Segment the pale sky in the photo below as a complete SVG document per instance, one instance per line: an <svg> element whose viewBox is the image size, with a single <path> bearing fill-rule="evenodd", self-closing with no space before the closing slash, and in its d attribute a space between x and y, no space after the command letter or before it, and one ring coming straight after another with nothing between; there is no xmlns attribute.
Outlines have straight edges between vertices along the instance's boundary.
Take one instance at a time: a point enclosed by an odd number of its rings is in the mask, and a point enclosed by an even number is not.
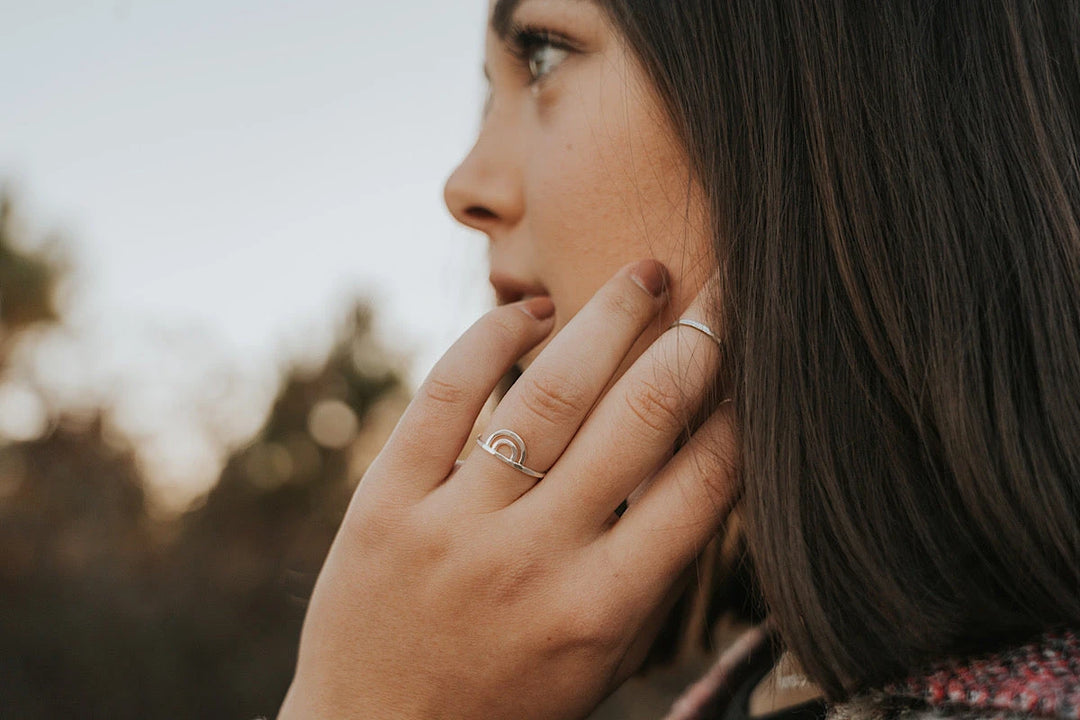
<svg viewBox="0 0 1080 720"><path fill-rule="evenodd" d="M251 431L252 410L268 400L276 370L289 359L321 351L352 297L371 297L377 309L378 333L390 347L410 357L414 383L490 301L483 238L455 225L441 202L442 184L475 136L483 93L480 69L486 0L0 0L0 180L13 188L25 218L36 231L61 231L76 269L67 307L71 330L39 349L35 379L67 403L97 396L116 399L118 425L140 441L148 464L161 486L193 494L214 475L214 442L198 409L214 403L227 440Z"/></svg>

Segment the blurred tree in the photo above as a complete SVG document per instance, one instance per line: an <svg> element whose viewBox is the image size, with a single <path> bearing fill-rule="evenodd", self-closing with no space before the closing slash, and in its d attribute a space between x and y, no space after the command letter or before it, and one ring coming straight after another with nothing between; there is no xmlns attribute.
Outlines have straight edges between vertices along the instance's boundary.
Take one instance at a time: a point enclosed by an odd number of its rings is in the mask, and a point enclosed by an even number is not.
<svg viewBox="0 0 1080 720"><path fill-rule="evenodd" d="M202 695L197 716L243 717L276 712L291 676L303 613L318 572L349 501L356 475L350 459L354 443L380 399L401 398L399 377L384 354L378 352L370 332L370 313L360 306L354 310L325 364L317 372L289 371L264 426L250 444L231 455L218 483L202 503L182 517L180 535L171 548L170 566L177 574L170 616L197 621L177 637L184 650L183 664L200 674L189 686ZM199 604L213 610L200 618L183 610Z"/></svg>
<svg viewBox="0 0 1080 720"><path fill-rule="evenodd" d="M356 451L372 433L386 433L385 422L404 406L405 396L397 365L372 337L370 311L360 305L351 312L326 360L315 370L286 370L276 401L257 436L230 455L215 487L187 512L173 519L156 519L144 492L145 481L131 445L108 430L106 407L90 422L50 417L50 432L34 442L0 442L0 702L0 718L249 718L276 713L291 675L306 600L367 458ZM59 320L52 296L64 271L49 255L25 252L9 198L0 200L1 379L6 355L26 327Z"/></svg>
<svg viewBox="0 0 1080 720"><path fill-rule="evenodd" d="M290 681L306 601L360 475L407 401L396 362L381 348L371 332L372 311L360 304L349 313L328 356L316 369L287 369L267 419L249 443L231 453L213 490L181 516L162 520L147 503L144 478L132 445L109 429L107 407L88 420L67 417L53 408L47 435L28 443L0 440L0 718L43 720L55 718L249 718L275 714ZM28 250L36 245L23 236L9 197L0 192L0 385L4 382L11 352L28 329L60 322L54 294L66 271L53 253ZM703 666L681 666L644 681L634 681L596 711L595 718L655 717ZM705 576L720 585L711 595L717 607L734 606L743 598L734 568ZM663 635L660 654L673 654L680 634Z"/></svg>
<svg viewBox="0 0 1080 720"><path fill-rule="evenodd" d="M0 342L0 370L10 348L6 341L33 324L55 322L58 318L55 302L55 290L64 273L56 258L51 258L45 253L27 251L21 241L13 199L7 191L0 191Z"/></svg>
<svg viewBox="0 0 1080 720"><path fill-rule="evenodd" d="M93 716L133 716L150 708L122 688L153 667L144 662L157 642L156 620L148 592L154 537L148 518L142 484L132 450L115 447L103 437L100 420L74 433L61 427L36 442L11 444L0 449L0 466L6 474L19 473L17 488L0 502L0 641L0 715L7 717L82 717L87 708L100 708Z"/></svg>

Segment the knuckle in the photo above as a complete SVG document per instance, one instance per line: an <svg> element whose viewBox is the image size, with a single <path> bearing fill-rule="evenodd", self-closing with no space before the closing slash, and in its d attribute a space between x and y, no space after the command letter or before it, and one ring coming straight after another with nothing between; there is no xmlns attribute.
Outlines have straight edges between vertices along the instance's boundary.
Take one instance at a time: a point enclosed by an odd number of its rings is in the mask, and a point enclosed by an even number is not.
<svg viewBox="0 0 1080 720"><path fill-rule="evenodd" d="M439 522L425 522L417 524L413 532L407 552L414 562L426 567L437 567L443 565L450 564L455 556L456 538L452 531Z"/></svg>
<svg viewBox="0 0 1080 720"><path fill-rule="evenodd" d="M709 496L716 505L725 505L728 497L731 493L733 470L732 466L724 458L715 458L699 462L697 473Z"/></svg>
<svg viewBox="0 0 1080 720"><path fill-rule="evenodd" d="M713 500L720 505L726 505L738 491L739 481L742 471L737 438L725 424L718 423L707 429L702 438L696 438L697 451L691 456L695 458L694 475L703 483Z"/></svg>
<svg viewBox="0 0 1080 720"><path fill-rule="evenodd" d="M654 380L644 380L633 384L625 397L630 410L637 419L647 428L657 432L668 432L673 427L679 426L687 420L682 412L683 402L682 394L673 381L658 378Z"/></svg>
<svg viewBox="0 0 1080 720"><path fill-rule="evenodd" d="M436 377L429 377L420 387L419 392L424 399L437 406L458 406L466 400L468 394L465 388L454 382Z"/></svg>
<svg viewBox="0 0 1080 720"><path fill-rule="evenodd" d="M391 503L381 501L374 497L363 512L357 511L351 507L342 521L342 533L367 554L386 552L393 548L398 538L410 536L409 525L406 515Z"/></svg>
<svg viewBox="0 0 1080 720"><path fill-rule="evenodd" d="M578 416L585 409L586 394L580 384L575 381L548 376L544 376L537 379L526 388L522 396L522 403L528 411L543 421L556 425L562 424Z"/></svg>
<svg viewBox="0 0 1080 720"><path fill-rule="evenodd" d="M524 315L513 308L507 307L501 307L489 313L487 319L494 344L500 352L507 351L517 346L522 333L522 328Z"/></svg>
<svg viewBox="0 0 1080 720"><path fill-rule="evenodd" d="M622 619L607 611L607 605L600 603L585 604L580 602L572 604L562 615L564 619L562 625L566 644L582 650L604 653L607 649L618 645L626 631Z"/></svg>
<svg viewBox="0 0 1080 720"><path fill-rule="evenodd" d="M482 580L488 594L497 606L504 607L516 605L533 597L535 588L540 584L546 573L544 563L539 560L540 552L523 551L501 562L497 568L485 570Z"/></svg>
<svg viewBox="0 0 1080 720"><path fill-rule="evenodd" d="M614 315L618 318L638 322L644 314L643 304L634 295L641 295L640 290L633 294L620 290L605 293L602 297L603 307L606 314Z"/></svg>

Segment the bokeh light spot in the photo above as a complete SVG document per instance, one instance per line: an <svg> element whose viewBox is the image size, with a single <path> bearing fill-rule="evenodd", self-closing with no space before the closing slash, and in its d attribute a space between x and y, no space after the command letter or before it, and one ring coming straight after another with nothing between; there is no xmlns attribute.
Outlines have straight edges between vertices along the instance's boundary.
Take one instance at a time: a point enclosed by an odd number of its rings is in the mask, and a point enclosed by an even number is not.
<svg viewBox="0 0 1080 720"><path fill-rule="evenodd" d="M287 483L293 477L295 468L292 456L287 448L277 443L267 443L253 447L250 452L245 464L245 470L252 483L265 489L271 489Z"/></svg>
<svg viewBox="0 0 1080 720"><path fill-rule="evenodd" d="M332 449L342 449L350 445L357 436L359 429L359 423L355 413L348 405L340 400L334 399L320 401L312 409L308 418L308 429L311 436L319 445Z"/></svg>
<svg viewBox="0 0 1080 720"><path fill-rule="evenodd" d="M49 419L47 410L39 395L26 386L9 382L0 386L0 436L8 440L18 442L29 442L39 439L48 431Z"/></svg>

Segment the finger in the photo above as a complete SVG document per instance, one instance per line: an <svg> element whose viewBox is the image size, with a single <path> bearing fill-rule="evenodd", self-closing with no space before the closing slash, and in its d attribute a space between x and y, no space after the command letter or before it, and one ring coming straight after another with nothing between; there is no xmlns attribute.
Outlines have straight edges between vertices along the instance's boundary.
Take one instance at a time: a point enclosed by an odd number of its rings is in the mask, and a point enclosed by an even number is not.
<svg viewBox="0 0 1080 720"><path fill-rule="evenodd" d="M435 365L408 406L376 462L381 472L366 475L392 478L425 492L441 483L452 471L479 413L499 380L519 358L549 334L553 325L554 307L549 297L539 297L501 307L487 313L463 334Z"/></svg>
<svg viewBox="0 0 1080 720"><path fill-rule="evenodd" d="M738 481L738 455L734 413L732 403L723 403L660 472L639 500L630 506L621 518L597 543L598 552L626 572L620 573L629 586L626 591L636 597L658 601L670 585L716 534L730 512L741 491Z"/></svg>
<svg viewBox="0 0 1080 720"><path fill-rule="evenodd" d="M597 293L554 338L510 390L496 409L484 437L501 430L510 430L523 440L526 454L523 464L542 473L558 458L621 364L634 343L663 306L667 277L664 267L654 260L645 260L624 268L602 287ZM480 506L498 508L513 502L536 483L536 479L483 452L473 452L466 462L466 469L475 468L475 472L461 472L455 475L458 490Z"/></svg>
<svg viewBox="0 0 1080 720"><path fill-rule="evenodd" d="M695 416L716 380L720 364L720 349L712 335L682 325L671 328L660 336L616 383L594 410L553 469L560 476L559 481L537 489L537 496L530 503L544 503L542 511L578 524L587 533L599 533L610 524L611 513L668 459L678 438L689 434ZM707 286L683 315L683 319L704 323L705 304L712 298L712 288Z"/></svg>

